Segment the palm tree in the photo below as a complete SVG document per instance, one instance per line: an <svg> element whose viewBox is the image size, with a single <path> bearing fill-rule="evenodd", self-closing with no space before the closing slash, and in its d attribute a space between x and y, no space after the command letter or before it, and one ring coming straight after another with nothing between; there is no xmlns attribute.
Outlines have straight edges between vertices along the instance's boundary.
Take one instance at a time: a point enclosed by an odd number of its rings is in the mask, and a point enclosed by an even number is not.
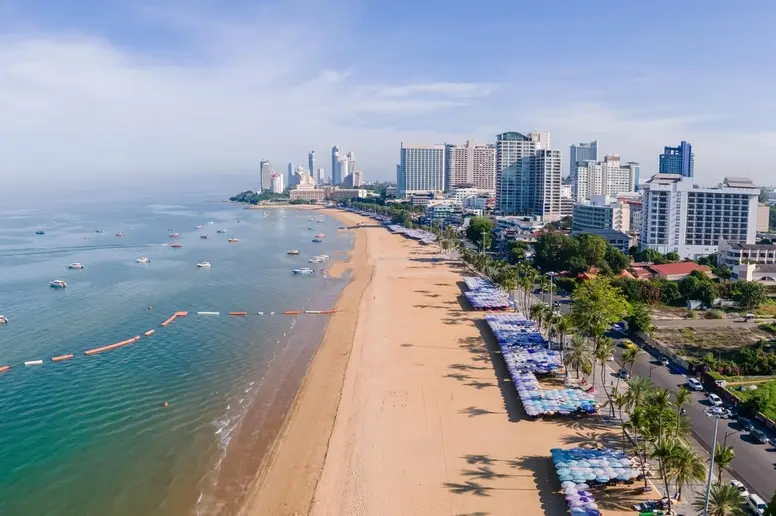
<svg viewBox="0 0 776 516"><path fill-rule="evenodd" d="M664 388L657 388L651 392L648 398L649 403L654 407L658 414L658 447L663 443L663 426L664 414L671 406L671 390Z"/></svg>
<svg viewBox="0 0 776 516"><path fill-rule="evenodd" d="M586 341L580 336L575 335L572 339L567 352L564 357L564 365L567 369L572 368L575 370L577 379L579 378L579 373L580 369L585 370L585 369L590 370L592 365L590 351Z"/></svg>
<svg viewBox="0 0 776 516"><path fill-rule="evenodd" d="M626 409L630 411L634 408L643 404L654 387L652 380L646 377L638 376L631 379L628 383L627 391L625 393L627 401Z"/></svg>
<svg viewBox="0 0 776 516"><path fill-rule="evenodd" d="M677 416L677 420L682 420L682 412L683 406L691 401L691 392L687 388L683 386L677 391L673 392L674 398L674 405L676 406ZM677 425L677 432L679 429L679 425Z"/></svg>
<svg viewBox="0 0 776 516"><path fill-rule="evenodd" d="M630 347L623 353L622 360L624 366L628 366L629 370L629 373L631 373L638 356L642 353L641 349L636 347Z"/></svg>
<svg viewBox="0 0 776 516"><path fill-rule="evenodd" d="M537 304L530 307L529 312L529 317L538 323L537 324L541 330L541 328L546 309L545 305L541 304Z"/></svg>
<svg viewBox="0 0 776 516"><path fill-rule="evenodd" d="M675 447L670 461L669 474L677 486L677 501L681 501L682 490L685 485L702 482L706 477L706 473L704 461L694 450L683 444Z"/></svg>
<svg viewBox="0 0 776 516"><path fill-rule="evenodd" d="M666 439L656 446L653 451L651 456L658 459L660 472L662 478L665 486L665 493L668 500L668 514L671 514L671 498L669 495L669 468L675 455L678 445L674 440Z"/></svg>
<svg viewBox="0 0 776 516"><path fill-rule="evenodd" d="M615 345L614 341L611 338L605 337L599 343L597 348L595 349L594 354L595 358L600 361L601 369L601 378L602 386L611 406L612 416L614 415L614 406L611 402L611 397L606 387L605 371L608 358L613 352Z"/></svg>
<svg viewBox="0 0 776 516"><path fill-rule="evenodd" d="M728 446L724 446L717 442L715 449L714 456L715 463L718 467L718 483L722 483L722 475L723 471L735 458L735 452L733 448Z"/></svg>
<svg viewBox="0 0 776 516"><path fill-rule="evenodd" d="M745 500L739 491L734 486L715 483L711 489L709 500L708 516L744 516L746 513L744 507ZM699 511L704 511L705 502L705 498L704 494L699 494L693 503L693 507Z"/></svg>

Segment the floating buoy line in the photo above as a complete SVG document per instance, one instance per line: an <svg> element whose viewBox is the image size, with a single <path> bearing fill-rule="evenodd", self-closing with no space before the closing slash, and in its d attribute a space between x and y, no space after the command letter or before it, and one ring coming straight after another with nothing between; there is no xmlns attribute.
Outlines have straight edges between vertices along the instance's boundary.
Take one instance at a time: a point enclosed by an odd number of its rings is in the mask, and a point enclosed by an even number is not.
<svg viewBox="0 0 776 516"><path fill-rule="evenodd" d="M83 351L83 356L91 356L123 347L133 344L144 338L150 337L156 333L157 329L149 329L141 335L137 335L131 338L111 344ZM331 315L337 312L333 309L327 310L288 310L280 313L291 316L302 315ZM44 364L44 360L39 359L25 361L18 364L0 366L0 373L4 373L14 368L22 365L26 367L38 366ZM160 327L166 327L179 318L187 317L189 312L183 311L178 311L161 323ZM55 363L66 361L73 359L75 355L71 353L52 357L50 362ZM222 312L214 311L200 311L195 314L202 316L219 316ZM250 312L242 311L227 312L230 316L239 317L248 317ZM256 312L256 315L264 316L266 312ZM274 311L267 314L271 316L276 314Z"/></svg>

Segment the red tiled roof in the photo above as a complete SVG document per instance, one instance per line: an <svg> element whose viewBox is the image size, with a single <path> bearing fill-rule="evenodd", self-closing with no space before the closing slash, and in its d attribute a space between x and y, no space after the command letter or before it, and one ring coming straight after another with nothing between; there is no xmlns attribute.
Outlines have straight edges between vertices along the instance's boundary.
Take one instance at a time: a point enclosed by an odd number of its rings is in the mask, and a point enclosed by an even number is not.
<svg viewBox="0 0 776 516"><path fill-rule="evenodd" d="M700 265L694 262L677 262L679 263L674 263L659 265L652 265L648 267L656 273L664 275L670 275L689 274L696 270L707 273L711 272L711 267Z"/></svg>

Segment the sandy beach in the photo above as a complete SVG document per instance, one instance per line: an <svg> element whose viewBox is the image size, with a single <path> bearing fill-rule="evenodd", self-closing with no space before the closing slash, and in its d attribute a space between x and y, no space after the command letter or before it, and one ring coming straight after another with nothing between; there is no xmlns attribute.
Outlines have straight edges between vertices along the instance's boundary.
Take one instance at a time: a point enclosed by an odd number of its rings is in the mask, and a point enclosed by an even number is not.
<svg viewBox="0 0 776 516"><path fill-rule="evenodd" d="M549 448L604 444L619 445L619 429L589 420L534 421L526 419L497 348L479 313L464 310L465 299L461 294L462 265L454 261L433 262L437 247L425 247L375 226L373 222L347 213L336 215L349 224L362 221L373 226L353 230L358 234L349 265L354 277L341 296L336 314L312 363L270 461L244 509L245 515L336 515L513 514L518 506L521 514L567 514L550 458ZM635 499L628 487L600 503L605 514L630 513L626 509Z"/></svg>

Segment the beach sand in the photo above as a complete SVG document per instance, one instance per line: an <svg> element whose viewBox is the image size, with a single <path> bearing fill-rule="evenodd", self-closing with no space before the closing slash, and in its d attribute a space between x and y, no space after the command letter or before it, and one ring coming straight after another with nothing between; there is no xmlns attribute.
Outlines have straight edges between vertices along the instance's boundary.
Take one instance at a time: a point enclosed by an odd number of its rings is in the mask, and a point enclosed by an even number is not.
<svg viewBox="0 0 776 516"><path fill-rule="evenodd" d="M424 247L378 227L355 229L358 235L350 263L354 278L340 297L340 304L308 373L268 466L256 485L243 515L361 515L568 514L549 455L549 448L620 443L619 428L585 420L532 421L525 418L495 342L478 313L463 310L466 302L461 293L462 264L454 262L435 263L436 246ZM608 496L601 505L604 514L631 514L628 508L637 498L632 491L638 484ZM347 223L373 221L346 214Z"/></svg>

